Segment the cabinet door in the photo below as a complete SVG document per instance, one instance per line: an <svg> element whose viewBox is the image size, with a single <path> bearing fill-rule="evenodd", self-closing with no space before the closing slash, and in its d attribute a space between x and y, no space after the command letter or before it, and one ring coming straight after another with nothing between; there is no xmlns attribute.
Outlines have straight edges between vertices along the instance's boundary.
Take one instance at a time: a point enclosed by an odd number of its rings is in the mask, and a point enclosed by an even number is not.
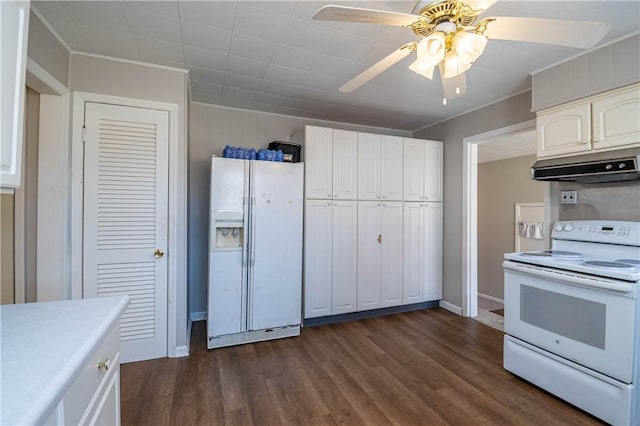
<svg viewBox="0 0 640 426"><path fill-rule="evenodd" d="M443 143L436 141L424 141L425 146L424 173L425 184L424 185L424 200L433 201L442 201L443 195L442 191L443 189L443 166Z"/></svg>
<svg viewBox="0 0 640 426"><path fill-rule="evenodd" d="M340 314L357 311L357 205L355 201L335 201L333 205L333 229L332 268L331 272L332 292L332 314Z"/></svg>
<svg viewBox="0 0 640 426"><path fill-rule="evenodd" d="M357 178L358 174L357 169L358 142L357 133L352 131L333 130L333 198L338 199L355 200L357 197Z"/></svg>
<svg viewBox="0 0 640 426"><path fill-rule="evenodd" d="M403 279L402 274L403 264L402 248L403 236L403 211L401 202L383 202L381 209L381 246L380 259L381 303L381 307L387 307L399 305L403 303Z"/></svg>
<svg viewBox="0 0 640 426"><path fill-rule="evenodd" d="M0 187L19 187L21 179L24 105L28 26L29 22L29 1L2 0L0 4L0 38L2 42L2 59L1 63L2 87L0 134Z"/></svg>
<svg viewBox="0 0 640 426"><path fill-rule="evenodd" d="M423 140L404 138L403 163L403 189L405 201L421 201L424 197L424 154L425 146Z"/></svg>
<svg viewBox="0 0 640 426"><path fill-rule="evenodd" d="M305 198L314 199L331 199L333 187L332 173L333 165L332 142L333 130L329 128L325 128L310 126L305 126Z"/></svg>
<svg viewBox="0 0 640 426"><path fill-rule="evenodd" d="M382 199L390 201L401 201L403 194L403 138L394 136L381 136L382 180Z"/></svg>
<svg viewBox="0 0 640 426"><path fill-rule="evenodd" d="M96 402L96 410L88 424L93 425L120 425L120 406L119 371L119 365L107 384L105 389Z"/></svg>
<svg viewBox="0 0 640 426"><path fill-rule="evenodd" d="M423 300L426 301L438 300L442 298L442 203L426 203L423 208L423 247L422 251L423 255L421 259L422 263L423 291Z"/></svg>
<svg viewBox="0 0 640 426"><path fill-rule="evenodd" d="M380 200L382 191L381 154L381 143L382 139L380 135L364 133L358 133L358 199L363 200Z"/></svg>
<svg viewBox="0 0 640 426"><path fill-rule="evenodd" d="M381 281L380 277L381 245L382 240L380 223L381 219L381 205L377 202L368 201L358 202L358 311L380 308Z"/></svg>
<svg viewBox="0 0 640 426"><path fill-rule="evenodd" d="M423 301L423 275L422 260L424 256L424 231L423 208L421 203L409 202L405 202L403 208L404 219L403 225L403 303L406 304L418 303Z"/></svg>
<svg viewBox="0 0 640 426"><path fill-rule="evenodd" d="M640 90L636 84L629 90L593 102L592 107L593 129L593 149L604 149L623 146L640 146Z"/></svg>
<svg viewBox="0 0 640 426"><path fill-rule="evenodd" d="M549 157L584 152L591 150L591 110L589 102L561 109L548 112L539 113L537 119L537 129L538 145L537 158Z"/></svg>
<svg viewBox="0 0 640 426"><path fill-rule="evenodd" d="M305 202L304 227L304 318L310 318L330 315L332 303L332 232L333 211L332 202L328 200L310 200Z"/></svg>

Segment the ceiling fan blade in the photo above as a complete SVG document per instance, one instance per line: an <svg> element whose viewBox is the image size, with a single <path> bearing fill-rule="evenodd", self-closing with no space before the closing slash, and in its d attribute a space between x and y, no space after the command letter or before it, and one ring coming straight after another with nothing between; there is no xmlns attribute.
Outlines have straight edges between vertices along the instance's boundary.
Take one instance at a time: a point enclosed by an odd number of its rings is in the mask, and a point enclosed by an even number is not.
<svg viewBox="0 0 640 426"><path fill-rule="evenodd" d="M498 0L467 0L463 2L474 10L479 10L477 9L485 10L492 6Z"/></svg>
<svg viewBox="0 0 640 426"><path fill-rule="evenodd" d="M393 52L345 84L339 88L339 91L347 93L354 91L387 69L401 60L412 52L408 49L401 48Z"/></svg>
<svg viewBox="0 0 640 426"><path fill-rule="evenodd" d="M491 39L497 39L539 43L586 49L593 47L606 35L610 27L608 23L561 20L538 18L512 17L495 17L493 22L489 22L484 35Z"/></svg>
<svg viewBox="0 0 640 426"><path fill-rule="evenodd" d="M318 10L312 18L316 20L335 21L343 21L361 23L372 23L396 26L404 26L409 25L417 21L419 17L415 15L378 10L332 5L327 5Z"/></svg>

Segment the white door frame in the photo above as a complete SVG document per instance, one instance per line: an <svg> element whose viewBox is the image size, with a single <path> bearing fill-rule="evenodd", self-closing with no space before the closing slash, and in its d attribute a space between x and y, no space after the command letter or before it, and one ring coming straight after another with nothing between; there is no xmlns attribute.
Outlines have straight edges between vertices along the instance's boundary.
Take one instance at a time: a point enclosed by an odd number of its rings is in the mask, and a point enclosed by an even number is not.
<svg viewBox="0 0 640 426"><path fill-rule="evenodd" d="M463 143L463 198L462 267L463 271L462 284L462 316L476 317L478 313L477 300L478 296L477 279L477 179L478 145L492 138L529 129L535 129L536 123L534 119L464 138Z"/></svg>
<svg viewBox="0 0 640 426"><path fill-rule="evenodd" d="M178 162L178 104L75 91L73 97L71 194L71 295L73 299L81 299L83 294L82 282L83 272L83 177L84 149L82 139L82 124L84 120L85 102L103 103L166 111L169 113L169 175L168 238L167 265L168 269L167 298L168 303L167 322L167 353L169 357L183 356L181 348L177 348L176 328L177 324L177 308L176 301L181 299L186 300L186 286L180 289L182 298L178 297L178 256L174 254L178 252L178 237L175 224L179 218L181 210L177 204L178 186L177 180L179 167ZM186 317L184 326L186 330Z"/></svg>

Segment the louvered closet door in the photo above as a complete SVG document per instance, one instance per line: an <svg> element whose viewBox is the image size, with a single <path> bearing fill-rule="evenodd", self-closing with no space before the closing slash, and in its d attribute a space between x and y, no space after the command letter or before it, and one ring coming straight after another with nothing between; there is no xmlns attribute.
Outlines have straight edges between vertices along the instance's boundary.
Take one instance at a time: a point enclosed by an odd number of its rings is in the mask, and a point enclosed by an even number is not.
<svg viewBox="0 0 640 426"><path fill-rule="evenodd" d="M123 363L167 356L167 252L168 176L168 112L96 103L85 103L84 218L83 298L129 294L131 301L121 320L121 354Z"/></svg>

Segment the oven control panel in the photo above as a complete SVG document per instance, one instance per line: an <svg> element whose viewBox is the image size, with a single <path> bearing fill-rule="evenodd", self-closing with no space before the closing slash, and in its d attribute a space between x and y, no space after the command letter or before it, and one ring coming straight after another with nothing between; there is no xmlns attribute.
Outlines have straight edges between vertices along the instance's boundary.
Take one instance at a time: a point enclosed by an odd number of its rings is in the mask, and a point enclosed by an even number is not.
<svg viewBox="0 0 640 426"><path fill-rule="evenodd" d="M640 222L622 221L607 221L598 220L594 221L559 221L553 226L552 237L554 239L597 242L619 244L635 246L640 246Z"/></svg>

